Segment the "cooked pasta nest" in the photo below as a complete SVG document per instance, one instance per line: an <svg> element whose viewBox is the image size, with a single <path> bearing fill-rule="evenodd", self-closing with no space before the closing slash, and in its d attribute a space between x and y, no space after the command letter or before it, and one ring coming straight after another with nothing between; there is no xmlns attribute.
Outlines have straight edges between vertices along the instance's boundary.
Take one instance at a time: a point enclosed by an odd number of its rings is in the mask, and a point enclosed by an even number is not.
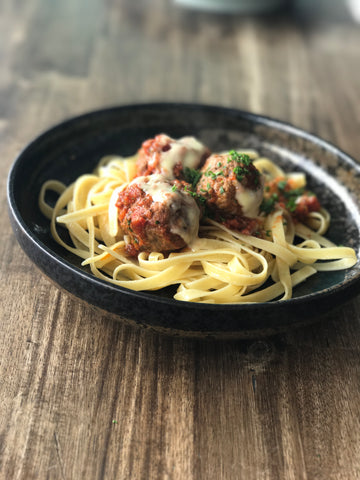
<svg viewBox="0 0 360 480"><path fill-rule="evenodd" d="M124 250L126 239L122 234L115 235L117 218L109 214L109 202L115 189L130 182L136 176L136 156L125 158L110 156L103 158L93 173L82 175L69 187L53 179L43 183L39 197L39 206L44 215L51 220L51 233L56 242L83 260L82 265L88 265L96 277L119 286L138 291L154 291L173 285L178 285L174 298L181 301L222 304L235 304L271 301L275 299L286 300L291 298L295 286L318 272L351 268L357 261L355 251L348 247L337 246L324 236L331 221L329 213L324 209L309 214L306 224L294 222L286 210L278 209L265 217L263 238L241 234L209 219L200 225L199 236L192 245L182 250L165 255L159 252L141 253L135 258L127 257ZM284 171L267 158L259 158L256 152L246 152L252 157L255 167L269 179L287 175ZM54 191L59 196L54 207L47 203L47 191ZM70 240L66 242L60 230L64 227L68 230Z"/></svg>

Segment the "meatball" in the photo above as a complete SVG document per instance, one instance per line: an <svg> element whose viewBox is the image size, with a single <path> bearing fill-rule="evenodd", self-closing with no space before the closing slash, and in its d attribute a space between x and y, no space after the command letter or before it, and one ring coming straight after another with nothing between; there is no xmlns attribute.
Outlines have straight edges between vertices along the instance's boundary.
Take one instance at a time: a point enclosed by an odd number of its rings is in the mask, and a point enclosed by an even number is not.
<svg viewBox="0 0 360 480"><path fill-rule="evenodd" d="M161 134L144 142L138 153L137 168L137 176L144 176L156 173L160 173L171 179L184 179L184 170L187 168L195 169L200 168L205 159L210 155L210 151L203 144L193 137L185 137L175 140L165 134Z"/></svg>
<svg viewBox="0 0 360 480"><path fill-rule="evenodd" d="M137 177L123 189L119 193L117 203L119 224L128 240L125 248L128 255L135 256L141 251L151 252L155 251L163 253L180 249L191 243L197 237L199 225L200 211L193 197L184 190L184 184L176 180L172 182L159 173L153 175Z"/></svg>
<svg viewBox="0 0 360 480"><path fill-rule="evenodd" d="M202 174L197 184L197 194L201 196L205 199L206 207L210 212L218 221L222 221L235 228L243 230L245 224L250 223L245 219L253 219L259 215L259 208L263 198L263 181L260 173L253 164L248 155L236 153L234 150L227 154L214 154L207 158L205 163L201 170ZM252 222L255 227L257 222Z"/></svg>

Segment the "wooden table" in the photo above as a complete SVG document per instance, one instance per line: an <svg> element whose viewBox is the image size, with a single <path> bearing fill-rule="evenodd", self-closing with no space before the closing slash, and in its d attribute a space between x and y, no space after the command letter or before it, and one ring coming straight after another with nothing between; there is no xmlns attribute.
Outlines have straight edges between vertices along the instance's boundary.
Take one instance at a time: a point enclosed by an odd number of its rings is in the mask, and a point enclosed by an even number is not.
<svg viewBox="0 0 360 480"><path fill-rule="evenodd" d="M231 17L185 11L165 0L147 1L47 0L4 0L0 5L0 81L1 235L0 437L0 479L12 479L197 479L360 479L360 303L357 297L337 313L330 313L322 322L270 338L228 343L168 337L115 322L59 290L32 265L15 241L6 213L6 175L15 156L38 133L64 118L108 105L154 101L185 101L231 106L280 118L328 139L359 159L360 145L360 27L346 20L300 19L284 14L267 18Z"/></svg>

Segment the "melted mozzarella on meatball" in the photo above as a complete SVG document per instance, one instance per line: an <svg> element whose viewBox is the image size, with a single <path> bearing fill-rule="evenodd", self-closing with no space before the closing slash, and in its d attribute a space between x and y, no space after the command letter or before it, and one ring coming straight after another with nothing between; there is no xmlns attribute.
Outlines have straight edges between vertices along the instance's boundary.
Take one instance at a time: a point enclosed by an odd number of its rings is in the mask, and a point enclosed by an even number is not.
<svg viewBox="0 0 360 480"><path fill-rule="evenodd" d="M234 151L227 154L214 154L208 157L204 165L201 170L202 174L197 184L197 193L204 198L209 209L214 212L218 218L229 218L239 217L256 218L259 213L259 208L263 199L263 179L261 174L256 168L247 155L238 154Z"/></svg>
<svg viewBox="0 0 360 480"><path fill-rule="evenodd" d="M130 256L135 256L141 251L147 251L168 252L178 250L192 244L197 239L200 216L200 211L194 198L184 189L187 184L178 180L171 181L161 174L154 174L138 177L118 191L118 196L115 204L118 216L118 225L122 230L126 244L125 249Z"/></svg>
<svg viewBox="0 0 360 480"><path fill-rule="evenodd" d="M187 136L176 140L164 134L160 134L153 139L149 139L143 143L142 147L139 151L138 166L138 176L159 173L165 175L168 179L182 178L182 171L186 168L196 169L200 167L203 161L210 153L206 146L193 137Z"/></svg>
<svg viewBox="0 0 360 480"><path fill-rule="evenodd" d="M168 208L170 212L169 228L170 232L181 237L188 246L197 237L198 233L200 215L200 211L194 199L188 194L183 191L178 189L171 184L166 177L160 174L154 174L146 177L138 177L133 181L145 192L150 195L155 203L160 203Z"/></svg>
<svg viewBox="0 0 360 480"><path fill-rule="evenodd" d="M199 167L201 161L207 150L205 146L194 137L183 137L178 140L171 140L170 145L170 149L162 153L160 163L160 167L163 173L170 178L174 178L174 169L177 163L182 163L183 169L188 168L195 169Z"/></svg>
<svg viewBox="0 0 360 480"><path fill-rule="evenodd" d="M263 199L263 188L259 188L255 190L248 188L243 187L238 181L236 188L235 198L238 204L241 206L244 217L255 218L259 215L259 209Z"/></svg>

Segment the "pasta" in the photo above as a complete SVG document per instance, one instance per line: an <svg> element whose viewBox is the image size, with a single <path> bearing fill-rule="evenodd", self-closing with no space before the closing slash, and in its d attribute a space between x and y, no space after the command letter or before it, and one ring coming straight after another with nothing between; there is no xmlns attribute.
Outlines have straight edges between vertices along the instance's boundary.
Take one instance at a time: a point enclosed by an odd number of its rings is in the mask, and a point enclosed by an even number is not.
<svg viewBox="0 0 360 480"><path fill-rule="evenodd" d="M136 255L128 256L126 248L129 238L119 227L116 203L117 195L136 178L138 155L126 158L109 156L102 159L93 173L82 175L70 187L54 180L45 181L39 196L39 206L44 215L51 220L51 233L56 242L75 255L81 258L83 266L87 265L96 277L119 286L138 291L153 291L172 285L178 285L174 299L182 301L223 304L235 304L271 301L275 299L286 300L291 298L294 287L318 272L350 268L357 262L356 254L352 248L336 246L324 236L330 224L330 214L323 208L308 213L304 222L294 219L288 209L273 201L277 194L268 195L267 201L273 204L271 209L264 209L257 219L258 231L247 234L238 229L229 228L229 224L211 216L202 218L196 238L183 248L168 252L138 251ZM259 158L255 151L242 151L250 159L252 164L265 180L265 190L277 179L276 188L280 188L283 182L289 182L299 189L306 186L305 176L301 174L287 174L267 158ZM47 203L47 191L55 191L59 196L54 208ZM68 231L68 237L64 233L63 226Z"/></svg>

